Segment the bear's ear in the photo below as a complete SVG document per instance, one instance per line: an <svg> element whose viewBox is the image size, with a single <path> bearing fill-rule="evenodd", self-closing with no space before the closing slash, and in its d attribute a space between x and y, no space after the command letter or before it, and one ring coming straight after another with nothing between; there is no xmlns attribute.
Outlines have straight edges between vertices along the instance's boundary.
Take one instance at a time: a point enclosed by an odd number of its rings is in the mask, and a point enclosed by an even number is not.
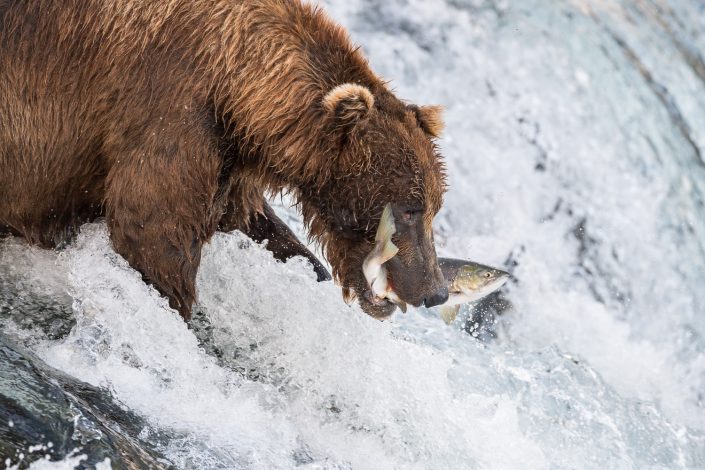
<svg viewBox="0 0 705 470"><path fill-rule="evenodd" d="M445 126L442 115L443 107L439 105L419 106L412 105L411 107L415 114L420 125L425 132L435 138L440 137L443 131Z"/></svg>
<svg viewBox="0 0 705 470"><path fill-rule="evenodd" d="M337 86L327 93L323 99L323 106L334 118L339 126L350 130L357 123L366 117L374 105L374 97L368 88L357 84L349 83Z"/></svg>

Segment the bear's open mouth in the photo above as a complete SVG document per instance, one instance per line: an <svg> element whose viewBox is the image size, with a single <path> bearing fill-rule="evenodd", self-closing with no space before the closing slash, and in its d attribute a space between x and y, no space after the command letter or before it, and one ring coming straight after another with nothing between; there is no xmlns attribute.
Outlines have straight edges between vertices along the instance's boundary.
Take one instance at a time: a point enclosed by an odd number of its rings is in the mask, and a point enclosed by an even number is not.
<svg viewBox="0 0 705 470"><path fill-rule="evenodd" d="M388 310L391 315L397 306L404 313L406 313L407 305L399 296L395 291L393 281L387 270L384 268L380 274L386 277L386 282L385 283L386 287L384 294L375 293L374 289L368 284L363 291L361 300L368 302L370 305Z"/></svg>
<svg viewBox="0 0 705 470"><path fill-rule="evenodd" d="M375 295L371 289L367 288L363 294L363 298L368 302L373 305L378 306L389 304L395 305L393 301L386 297L382 297Z"/></svg>
<svg viewBox="0 0 705 470"><path fill-rule="evenodd" d="M365 288L359 297L359 303L361 308L368 314L377 318L384 318L388 317L394 313L398 306L398 305L388 298L379 297L374 294L370 288Z"/></svg>

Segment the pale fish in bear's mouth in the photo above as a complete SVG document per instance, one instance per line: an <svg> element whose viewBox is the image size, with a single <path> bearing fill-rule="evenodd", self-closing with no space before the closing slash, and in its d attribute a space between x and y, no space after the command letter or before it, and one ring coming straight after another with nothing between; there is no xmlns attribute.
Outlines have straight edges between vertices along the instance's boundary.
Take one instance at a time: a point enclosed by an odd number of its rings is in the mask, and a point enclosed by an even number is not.
<svg viewBox="0 0 705 470"><path fill-rule="evenodd" d="M407 309L406 303L402 301L394 291L388 280L388 274L386 268L382 265L395 256L398 252L398 248L391 240L392 236L396 230L391 204L387 204L383 211L375 238L375 246L365 259L362 266L363 273L370 289L370 298L367 299L373 304L380 305L385 302L390 302L395 304L405 313Z"/></svg>

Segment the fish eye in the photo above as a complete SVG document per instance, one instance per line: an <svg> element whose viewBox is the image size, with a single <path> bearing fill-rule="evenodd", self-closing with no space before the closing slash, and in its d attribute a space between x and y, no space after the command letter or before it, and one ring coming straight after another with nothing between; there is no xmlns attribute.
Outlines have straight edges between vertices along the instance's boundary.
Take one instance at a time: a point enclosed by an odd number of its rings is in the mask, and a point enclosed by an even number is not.
<svg viewBox="0 0 705 470"><path fill-rule="evenodd" d="M488 279L492 277L490 276L492 276L490 272L485 272L484 277Z"/></svg>

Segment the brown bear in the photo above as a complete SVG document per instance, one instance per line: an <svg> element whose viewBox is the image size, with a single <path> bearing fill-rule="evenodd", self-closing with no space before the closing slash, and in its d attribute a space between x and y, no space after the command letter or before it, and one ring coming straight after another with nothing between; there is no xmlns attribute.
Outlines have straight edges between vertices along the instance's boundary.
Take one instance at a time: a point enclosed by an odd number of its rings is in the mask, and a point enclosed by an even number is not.
<svg viewBox="0 0 705 470"><path fill-rule="evenodd" d="M418 107L399 100L371 70L358 48L352 45L344 30L318 9L294 0L0 0L0 229L47 248L65 243L83 222L105 216L114 248L188 320L196 296L195 281L202 245L218 230L239 229L257 239L270 239L269 247L280 260L298 254L309 257L322 280L328 274L267 206L263 194L289 191L295 195L312 239L319 241L344 292L357 296L365 312L382 318L394 311L395 305L372 298L360 266L373 246L375 231L384 205L392 203L397 227L394 239L400 253L387 264L390 283L402 300L413 305L442 303L448 297L433 245L432 219L440 208L445 187L443 166L433 141L442 128L439 107Z"/></svg>

